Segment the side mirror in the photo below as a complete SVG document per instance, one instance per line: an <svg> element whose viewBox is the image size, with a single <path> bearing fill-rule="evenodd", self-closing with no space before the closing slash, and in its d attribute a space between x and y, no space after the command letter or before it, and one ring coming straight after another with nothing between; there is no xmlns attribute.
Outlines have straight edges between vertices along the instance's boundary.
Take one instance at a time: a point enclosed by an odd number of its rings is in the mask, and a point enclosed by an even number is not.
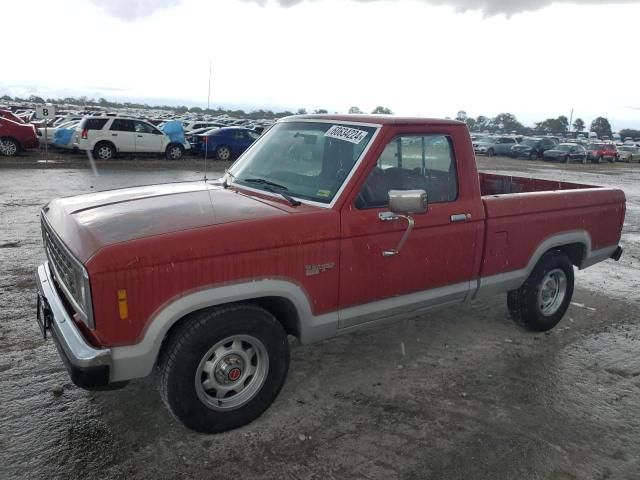
<svg viewBox="0 0 640 480"><path fill-rule="evenodd" d="M428 204L427 193L423 190L392 190L388 192L389 199L389 203L388 203L390 211L397 214L402 214L406 215L424 213L428 210Z"/></svg>
<svg viewBox="0 0 640 480"><path fill-rule="evenodd" d="M391 257L399 254L403 246L413 229L414 225L414 221L410 214L422 213L426 213L428 205L426 192L423 190L392 190L388 192L389 200L389 206L390 212L382 212L378 214L381 221L394 221L400 219L406 220L408 224L407 229L403 235L397 247L391 250L384 250L381 254L385 257Z"/></svg>

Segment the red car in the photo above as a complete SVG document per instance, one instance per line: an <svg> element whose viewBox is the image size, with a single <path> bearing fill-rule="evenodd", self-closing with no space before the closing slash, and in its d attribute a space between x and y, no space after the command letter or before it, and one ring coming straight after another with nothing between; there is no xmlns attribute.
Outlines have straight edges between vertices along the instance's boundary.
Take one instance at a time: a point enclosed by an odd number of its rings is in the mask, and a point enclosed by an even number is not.
<svg viewBox="0 0 640 480"><path fill-rule="evenodd" d="M11 156L15 155L21 150L33 148L37 148L39 144L35 127L31 124L19 123L7 118L0 118L0 153L7 156Z"/></svg>
<svg viewBox="0 0 640 480"><path fill-rule="evenodd" d="M587 147L588 155L588 159L593 163L599 163L603 160L607 160L612 163L619 160L619 153L615 144L611 143L592 143Z"/></svg>
<svg viewBox="0 0 640 480"><path fill-rule="evenodd" d="M623 254L619 243L625 215L625 196L622 190L563 182L478 173L469 131L463 122L386 116L312 115L282 118L235 162L222 179L121 189L50 201L40 213L47 261L38 268L38 323L45 336L50 331L75 384L87 388L115 387L158 370L157 380L165 403L188 428L209 433L232 429L253 421L272 404L285 381L289 365L289 334L306 344L395 319L414 317L429 309L466 302L488 295L507 293L508 310L516 324L533 331L548 331L561 321L570 304L574 288L574 268L583 269Z"/></svg>

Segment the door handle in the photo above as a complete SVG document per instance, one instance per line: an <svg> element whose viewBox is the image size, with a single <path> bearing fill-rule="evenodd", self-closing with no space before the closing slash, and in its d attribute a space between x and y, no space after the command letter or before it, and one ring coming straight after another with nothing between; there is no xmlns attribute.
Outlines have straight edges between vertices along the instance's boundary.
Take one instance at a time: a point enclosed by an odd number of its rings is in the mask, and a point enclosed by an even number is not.
<svg viewBox="0 0 640 480"><path fill-rule="evenodd" d="M380 212L378 216L380 221L394 221L404 217L389 211L385 211L387 212Z"/></svg>
<svg viewBox="0 0 640 480"><path fill-rule="evenodd" d="M112 134L113 137L114 135L114 137L119 135L117 134Z"/></svg>
<svg viewBox="0 0 640 480"><path fill-rule="evenodd" d="M450 220L452 223L461 222L467 221L467 220L471 219L471 214L467 213L465 214L457 214L451 215Z"/></svg>
<svg viewBox="0 0 640 480"><path fill-rule="evenodd" d="M143 136L141 135L137 135L138 138L143 138Z"/></svg>

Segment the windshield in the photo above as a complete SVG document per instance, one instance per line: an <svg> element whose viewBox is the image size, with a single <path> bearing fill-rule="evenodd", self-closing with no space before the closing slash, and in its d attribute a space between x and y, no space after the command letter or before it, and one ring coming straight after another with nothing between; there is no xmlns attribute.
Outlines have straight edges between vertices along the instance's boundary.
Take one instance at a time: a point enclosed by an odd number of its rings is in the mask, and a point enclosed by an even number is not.
<svg viewBox="0 0 640 480"><path fill-rule="evenodd" d="M497 141L497 137L489 136L491 137L486 137L479 140L479 143L483 143L492 144L496 142Z"/></svg>
<svg viewBox="0 0 640 480"><path fill-rule="evenodd" d="M532 147L537 145L538 141L539 140L533 139L524 139L521 143L521 145L526 146Z"/></svg>
<svg viewBox="0 0 640 480"><path fill-rule="evenodd" d="M231 167L230 172L233 177L233 182L245 186L270 191L276 187L255 181L264 180L278 185L278 190L284 190L291 196L327 204L331 202L374 135L376 129L370 126L315 122L285 122L277 124L238 162Z"/></svg>

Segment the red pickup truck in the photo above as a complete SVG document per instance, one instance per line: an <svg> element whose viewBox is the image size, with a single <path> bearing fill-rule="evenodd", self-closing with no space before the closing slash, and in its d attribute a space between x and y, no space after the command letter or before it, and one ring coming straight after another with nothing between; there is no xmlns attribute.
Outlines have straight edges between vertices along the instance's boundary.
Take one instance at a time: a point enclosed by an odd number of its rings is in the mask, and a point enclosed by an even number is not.
<svg viewBox="0 0 640 480"><path fill-rule="evenodd" d="M621 190L568 183L478 173L469 133L462 122L381 116L292 116L278 122L240 157L220 180L130 188L53 200L42 210L41 223L48 262L38 267L38 322L45 335L50 331L75 384L88 389L120 386L128 380L147 376L157 367L161 394L169 408L187 427L204 432L221 432L253 421L274 401L285 380L289 364L288 334L307 344L364 327L418 314L434 307L474 300L485 295L508 292L508 307L514 321L533 332L552 329L566 313L574 288L574 266L581 269L622 254L619 244L625 213L625 195Z"/></svg>

